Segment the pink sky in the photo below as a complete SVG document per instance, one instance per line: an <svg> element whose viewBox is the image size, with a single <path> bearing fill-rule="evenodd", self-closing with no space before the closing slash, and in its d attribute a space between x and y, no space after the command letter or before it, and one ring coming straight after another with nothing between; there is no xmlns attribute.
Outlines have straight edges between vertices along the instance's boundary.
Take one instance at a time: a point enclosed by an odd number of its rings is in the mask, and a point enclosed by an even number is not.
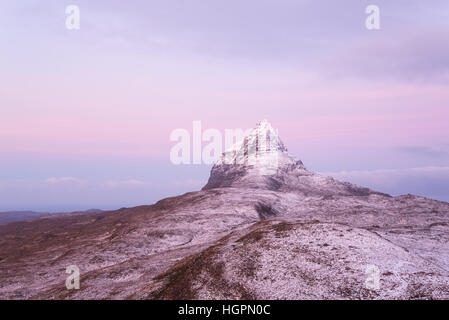
<svg viewBox="0 0 449 320"><path fill-rule="evenodd" d="M409 180L401 184L403 170L422 168L441 168L444 177L449 161L449 108L449 5L447 1L376 1L381 9L381 30L369 31L364 28L365 8L368 2L350 0L343 7L333 1L232 1L199 1L188 5L172 0L164 2L138 1L132 6L120 1L75 1L81 11L81 30L72 32L65 28L65 6L58 1L27 1L0 4L1 69L0 78L0 209L51 208L145 204L163 196L200 188L206 181L210 166L173 168L169 162L170 132L177 128L191 129L192 121L201 119L204 129L249 128L262 119L267 119L276 127L291 152L301 158L313 170L334 173L344 179L342 172L388 170L401 172L395 187L368 179L369 175L347 175L346 179L361 179L353 182L363 183L398 194L417 190ZM449 196L432 187L433 170L428 187L417 191L448 200ZM420 170L414 181L417 185L429 171ZM65 185L56 189L49 181L60 181ZM436 184L449 188L449 178Z"/></svg>

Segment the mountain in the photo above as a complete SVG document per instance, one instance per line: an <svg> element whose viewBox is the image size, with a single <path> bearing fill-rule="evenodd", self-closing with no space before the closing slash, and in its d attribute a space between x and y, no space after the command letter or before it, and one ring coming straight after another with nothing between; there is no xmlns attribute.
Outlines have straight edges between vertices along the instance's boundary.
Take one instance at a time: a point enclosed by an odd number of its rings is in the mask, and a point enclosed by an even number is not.
<svg viewBox="0 0 449 320"><path fill-rule="evenodd" d="M288 153L287 149L279 138L278 134L267 121L260 121L243 141L224 153L221 159L213 166L209 180L203 190L227 187L263 189L281 192L294 192L310 196L330 196L334 195L363 196L380 193L345 182L341 182L329 177L325 177L307 170L301 160L297 159ZM265 143L258 142L265 139Z"/></svg>
<svg viewBox="0 0 449 320"><path fill-rule="evenodd" d="M239 143L225 152L212 169L209 180L202 190L162 200L153 205L102 212L45 217L29 222L11 223L0 227L0 298L19 299L449 299L449 204L413 195L395 197L311 172L297 159L290 155L276 132L267 121L262 121ZM66 290L66 266L77 265L81 273L81 290ZM373 287L368 283L373 271L380 277L379 287Z"/></svg>

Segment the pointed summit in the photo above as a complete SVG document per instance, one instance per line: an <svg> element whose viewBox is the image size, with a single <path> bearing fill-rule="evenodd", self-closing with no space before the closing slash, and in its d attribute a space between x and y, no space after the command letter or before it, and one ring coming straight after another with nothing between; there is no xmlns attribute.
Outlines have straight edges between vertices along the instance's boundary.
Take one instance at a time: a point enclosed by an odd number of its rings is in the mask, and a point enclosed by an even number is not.
<svg viewBox="0 0 449 320"><path fill-rule="evenodd" d="M223 153L222 157L212 168L211 175L207 184L203 189L207 189L223 187L245 186L253 188L259 188L278 189L281 185L272 178L286 171L290 171L296 169L307 172L301 161L295 159L287 153L287 149L279 137L277 129L276 131L267 120L262 120L252 129L247 131L247 135Z"/></svg>
<svg viewBox="0 0 449 320"><path fill-rule="evenodd" d="M268 121L264 119L264 120L259 121L256 125L252 130L252 132L256 131L257 132L264 132L268 133L270 132L278 134L277 133L277 132Z"/></svg>
<svg viewBox="0 0 449 320"><path fill-rule="evenodd" d="M266 142L268 147L271 151L275 150L283 152L286 152L287 150L279 137L278 133L267 120L263 120L258 122L255 128L253 128L248 136L248 144L254 144L258 145ZM265 140L261 143L259 143L260 140Z"/></svg>
<svg viewBox="0 0 449 320"><path fill-rule="evenodd" d="M243 165L247 167L252 167L256 166L260 168L268 165L279 158L278 152L284 153L288 151L279 137L277 130L275 130L267 120L263 120L258 122L254 128L246 131L246 136L240 137L234 145L226 150L216 165L222 165L226 164L231 165Z"/></svg>

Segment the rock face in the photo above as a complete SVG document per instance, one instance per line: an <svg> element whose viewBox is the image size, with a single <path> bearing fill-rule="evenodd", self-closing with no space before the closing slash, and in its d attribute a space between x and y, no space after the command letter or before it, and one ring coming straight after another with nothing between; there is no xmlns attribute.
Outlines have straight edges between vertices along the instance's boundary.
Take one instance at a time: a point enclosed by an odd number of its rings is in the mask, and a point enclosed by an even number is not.
<svg viewBox="0 0 449 320"><path fill-rule="evenodd" d="M31 222L11 223L0 227L0 298L15 299L299 299L449 299L449 204L417 196L409 195L394 197L308 171L301 162L290 155L275 131L266 121L261 121L242 142L226 152L213 168L204 190L162 200L153 205L103 212L43 217ZM66 266L77 265L81 273L81 290L66 290ZM380 282L376 288L367 285L368 270L377 270ZM269 137L264 145L262 137Z"/></svg>

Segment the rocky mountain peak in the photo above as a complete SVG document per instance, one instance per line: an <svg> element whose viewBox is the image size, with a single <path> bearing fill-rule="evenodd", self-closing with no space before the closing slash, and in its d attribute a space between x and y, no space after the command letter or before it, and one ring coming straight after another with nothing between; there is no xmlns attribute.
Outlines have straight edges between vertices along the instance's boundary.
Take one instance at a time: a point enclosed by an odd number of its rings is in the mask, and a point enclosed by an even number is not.
<svg viewBox="0 0 449 320"><path fill-rule="evenodd" d="M246 135L239 137L236 136L236 143L227 149L223 154L220 160L215 165L242 165L248 168L256 166L259 168L266 167L272 162L277 160L280 153L286 153L287 149L279 137L277 130L275 130L267 120L259 121L254 128L246 131Z"/></svg>
<svg viewBox="0 0 449 320"><path fill-rule="evenodd" d="M277 132L267 120L262 120L256 124L254 128L246 131L246 136L242 137L231 147L226 150L219 161L213 166L208 183L203 189L209 189L223 187L242 187L265 188L267 179L277 175L280 171L280 167L300 167L305 170L301 161L297 161L287 153L287 149L281 140Z"/></svg>
<svg viewBox="0 0 449 320"><path fill-rule="evenodd" d="M231 187L238 188L265 189L275 191L294 192L306 195L333 196L333 195L366 196L374 193L379 194L367 188L357 186L347 182L343 182L317 174L306 169L302 161L289 154L278 133L267 120L261 120L253 129L249 130L246 136L224 152L220 160L213 167L208 182L202 190Z"/></svg>
<svg viewBox="0 0 449 320"><path fill-rule="evenodd" d="M267 120L263 120L258 122L256 126L252 129L250 133L247 137L247 144L252 147L257 149L257 151L274 151L287 152L287 149L279 137L277 130L273 128L271 124Z"/></svg>

